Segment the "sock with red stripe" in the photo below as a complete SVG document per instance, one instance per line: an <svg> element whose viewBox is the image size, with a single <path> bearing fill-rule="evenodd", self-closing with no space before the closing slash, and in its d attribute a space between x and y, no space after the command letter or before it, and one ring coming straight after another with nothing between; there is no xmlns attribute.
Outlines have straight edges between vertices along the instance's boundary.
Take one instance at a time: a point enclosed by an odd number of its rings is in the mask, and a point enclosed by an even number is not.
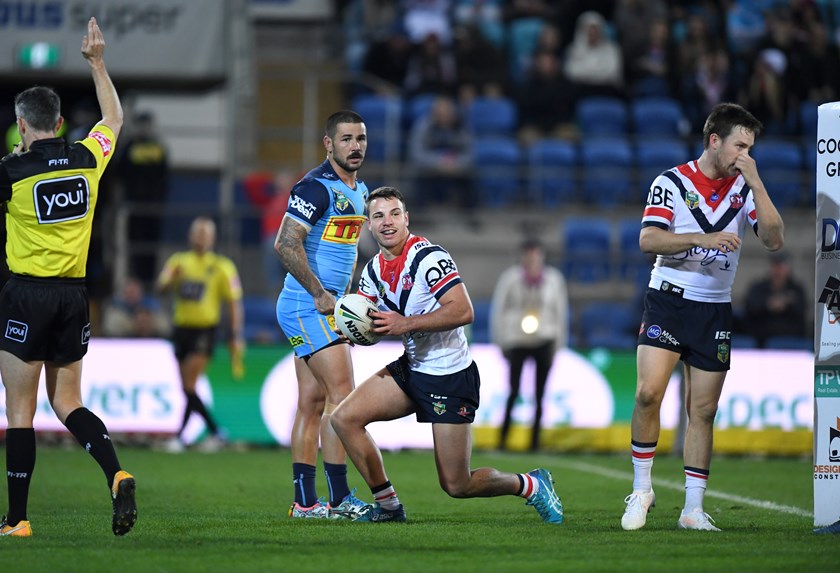
<svg viewBox="0 0 840 573"><path fill-rule="evenodd" d="M400 505L398 497L390 481L386 481L384 484L371 488L374 500L377 503L383 508L387 510L396 510Z"/></svg>
<svg viewBox="0 0 840 573"><path fill-rule="evenodd" d="M524 474L516 474L520 481L520 489L517 495L526 499L528 498L539 490L539 481L533 477L526 473Z"/></svg>
<svg viewBox="0 0 840 573"><path fill-rule="evenodd" d="M633 491L650 491L652 488L651 472L654 459L657 442L648 443L638 442L631 439L632 462L634 470Z"/></svg>
<svg viewBox="0 0 840 573"><path fill-rule="evenodd" d="M684 466L685 478L685 489L686 493L685 510L689 512L697 508L703 509L703 502L710 470Z"/></svg>

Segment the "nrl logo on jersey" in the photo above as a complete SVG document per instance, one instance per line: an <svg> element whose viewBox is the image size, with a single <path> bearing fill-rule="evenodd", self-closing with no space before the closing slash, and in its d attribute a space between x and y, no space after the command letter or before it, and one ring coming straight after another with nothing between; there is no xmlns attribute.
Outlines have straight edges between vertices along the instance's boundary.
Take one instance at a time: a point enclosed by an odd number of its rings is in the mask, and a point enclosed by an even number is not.
<svg viewBox="0 0 840 573"><path fill-rule="evenodd" d="M699 204L699 197L697 193L693 191L689 191L685 197L685 203L689 209L695 209Z"/></svg>
<svg viewBox="0 0 840 573"><path fill-rule="evenodd" d="M343 192L332 187L330 188L333 193L334 199L334 203L337 211L342 212L346 211L350 205L350 201Z"/></svg>

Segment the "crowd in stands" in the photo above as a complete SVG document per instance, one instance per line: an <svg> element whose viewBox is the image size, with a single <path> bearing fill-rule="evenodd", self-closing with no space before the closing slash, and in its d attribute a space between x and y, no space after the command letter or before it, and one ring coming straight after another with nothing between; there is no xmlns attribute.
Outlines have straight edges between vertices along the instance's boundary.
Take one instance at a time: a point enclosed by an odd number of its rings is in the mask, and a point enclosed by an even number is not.
<svg viewBox="0 0 840 573"><path fill-rule="evenodd" d="M533 166L532 145L545 140L568 142L578 164L586 164L584 144L596 137L623 136L629 146L632 186L646 188L650 181L642 181L641 137L680 139L689 145L680 161L693 157L707 112L720 101L734 101L748 108L766 125L760 142L781 139L796 144L797 169L803 170L813 152L817 105L840 97L840 47L840 6L833 2L763 0L701 1L627 0L580 1L512 0L351 0L339 3L347 45L346 64L357 76L350 104L366 118L372 143L369 161L403 161L415 168L419 141L440 98L449 98L460 113L458 147L469 134L473 135L472 164L460 163L458 178L471 167L490 165ZM535 201L570 199L543 196L520 178L514 189L477 197L487 205L507 204L509 196ZM664 114L676 108L678 117L662 131L646 130L647 117L635 118L635 109L645 101ZM596 115L609 118L606 131L586 123L585 108L591 103L610 103L612 111L597 110ZM805 179L788 204L807 206L813 197ZM448 138L426 140L427 148L441 147L449 158L456 142ZM507 149L496 143L490 153L480 142L486 138L507 139ZM588 200L581 180L570 198ZM489 177L497 181L506 177L502 171ZM625 198L638 204L638 193ZM663 159L660 170L673 166Z"/></svg>

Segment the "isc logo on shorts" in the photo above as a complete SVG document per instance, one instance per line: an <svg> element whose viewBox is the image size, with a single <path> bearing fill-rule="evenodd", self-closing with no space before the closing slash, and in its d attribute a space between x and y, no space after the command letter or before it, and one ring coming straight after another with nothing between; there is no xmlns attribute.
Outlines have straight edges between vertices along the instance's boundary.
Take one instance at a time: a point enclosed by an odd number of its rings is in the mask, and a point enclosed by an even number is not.
<svg viewBox="0 0 840 573"><path fill-rule="evenodd" d="M39 223L44 224L61 222L85 217L89 210L90 194L87 179L82 176L67 177L42 181L36 184L34 188L34 197L36 213Z"/></svg>
<svg viewBox="0 0 840 573"><path fill-rule="evenodd" d="M28 331L28 325L14 320L9 319L7 323L5 334L5 338L18 342L23 343L26 339Z"/></svg>

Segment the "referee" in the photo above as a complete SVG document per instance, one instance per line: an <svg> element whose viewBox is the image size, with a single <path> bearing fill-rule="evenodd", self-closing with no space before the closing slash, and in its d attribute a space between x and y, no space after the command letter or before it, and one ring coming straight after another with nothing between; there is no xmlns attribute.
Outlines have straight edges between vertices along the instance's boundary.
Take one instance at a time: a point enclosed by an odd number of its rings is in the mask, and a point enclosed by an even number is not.
<svg viewBox="0 0 840 573"><path fill-rule="evenodd" d="M102 117L83 140L68 145L55 135L63 123L58 94L46 87L31 87L16 96L14 105L21 142L0 163L0 200L5 204L7 229L6 256L12 276L0 293L0 373L6 392L7 419L6 452L9 510L0 523L0 536L31 537L32 529L27 514L29 486L35 464L36 444L33 426L40 374L44 370L50 404L60 420L103 469L111 492L113 507L112 531L116 535L128 534L137 519L134 476L122 470L104 422L81 404L81 361L87 350L90 337L89 305L84 280L92 223L100 180L111 157L123 120L122 107L103 60L105 41L95 19L91 18L80 50L90 66Z"/></svg>

